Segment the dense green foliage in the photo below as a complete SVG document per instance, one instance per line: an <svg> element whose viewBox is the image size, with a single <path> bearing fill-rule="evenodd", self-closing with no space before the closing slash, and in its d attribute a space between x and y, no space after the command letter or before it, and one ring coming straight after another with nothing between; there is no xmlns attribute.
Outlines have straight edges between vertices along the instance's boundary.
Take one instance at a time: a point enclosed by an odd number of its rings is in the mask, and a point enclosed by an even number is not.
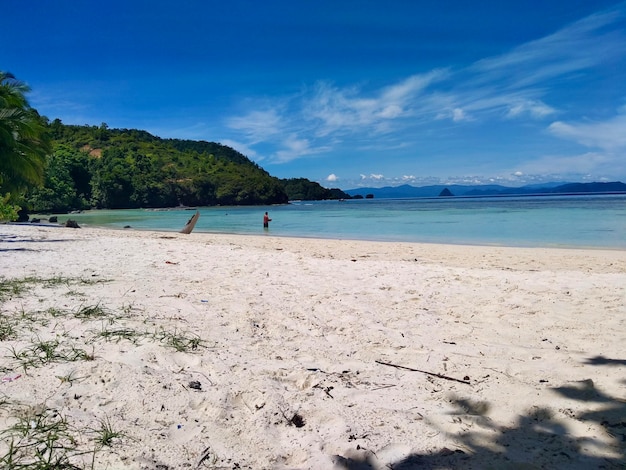
<svg viewBox="0 0 626 470"><path fill-rule="evenodd" d="M45 158L51 149L47 133L45 120L29 104L25 96L29 88L9 73L0 71L0 221L16 219L19 206L15 204L21 202L25 189L42 183L44 171Z"/></svg>
<svg viewBox="0 0 626 470"><path fill-rule="evenodd" d="M50 145L47 135L45 121L28 103L24 95L30 90L27 86L15 79L13 75L0 71L0 193L9 192L16 192L32 185L40 184L42 180L45 157L50 151Z"/></svg>
<svg viewBox="0 0 626 470"><path fill-rule="evenodd" d="M304 178L283 179L285 190L290 200L316 200L339 199L348 199L351 197L339 189L327 189L316 183Z"/></svg>
<svg viewBox="0 0 626 470"><path fill-rule="evenodd" d="M13 221L18 219L18 212L20 207L10 203L10 194L6 194L5 196L0 195L0 222Z"/></svg>
<svg viewBox="0 0 626 470"><path fill-rule="evenodd" d="M54 144L54 152L48 156L43 186L31 189L28 200L31 210L38 212L59 212L92 208L146 208L186 206L280 204L296 199L334 199L351 197L337 189L330 190L305 179L279 180L230 147L210 142L158 138L142 130L111 129L105 124L98 126L82 126L64 125L57 119L48 125Z"/></svg>
<svg viewBox="0 0 626 470"><path fill-rule="evenodd" d="M54 152L48 157L44 185L31 191L29 201L32 210L39 212L67 211L92 207L117 209L122 208L225 205L242 205L286 203L288 199L280 180L271 176L267 172L233 149L216 143L158 138L144 131L123 129L110 129L104 123L100 126L79 126L65 125L56 120L49 124L54 143Z"/></svg>

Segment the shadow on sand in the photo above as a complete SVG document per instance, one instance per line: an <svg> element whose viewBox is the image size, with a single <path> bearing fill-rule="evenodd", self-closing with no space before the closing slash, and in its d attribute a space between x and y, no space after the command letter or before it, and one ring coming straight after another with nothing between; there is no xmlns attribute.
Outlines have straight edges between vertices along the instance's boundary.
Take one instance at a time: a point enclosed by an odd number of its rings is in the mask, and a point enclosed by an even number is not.
<svg viewBox="0 0 626 470"><path fill-rule="evenodd" d="M51 243L73 241L69 239L38 239L26 237L21 237L13 235L0 234L0 244L9 243ZM0 247L0 252L17 251L39 251L36 249L27 248L21 247L16 247L14 248L9 246L7 247Z"/></svg>
<svg viewBox="0 0 626 470"><path fill-rule="evenodd" d="M440 449L426 454L413 454L400 461L382 466L373 452L363 452L357 457L335 456L335 467L350 470L371 470L385 468L396 470L431 469L606 469L626 469L626 400L608 395L596 388L590 379L567 386L551 388L554 392L566 398L586 404L589 411L558 410L569 417L587 425L589 430L588 435L584 437L572 436L554 416L554 410L536 407L518 419L516 425L509 427L499 426L484 415L488 409L487 403L475 403L471 406L464 400L457 400L454 404L458 409L458 416L468 416L479 424L480 430L452 436L463 450ZM626 360L600 357L587 359L586 364L612 367L626 364ZM607 457L598 457L590 454L587 449L602 449ZM490 435L489 444L485 444L485 435ZM606 434L604 439L597 439L599 433ZM607 446L607 435L610 441Z"/></svg>

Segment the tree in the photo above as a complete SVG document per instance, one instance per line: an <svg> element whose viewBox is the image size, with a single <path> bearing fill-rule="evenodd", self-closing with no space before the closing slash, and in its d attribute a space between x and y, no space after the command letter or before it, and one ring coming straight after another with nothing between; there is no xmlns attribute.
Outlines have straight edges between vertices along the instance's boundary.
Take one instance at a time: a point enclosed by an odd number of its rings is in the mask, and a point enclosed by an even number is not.
<svg viewBox="0 0 626 470"><path fill-rule="evenodd" d="M289 200L317 200L340 199L350 199L351 196L336 188L331 189L323 188L319 183L311 181L305 178L293 178L281 180L284 186L284 189L288 196Z"/></svg>
<svg viewBox="0 0 626 470"><path fill-rule="evenodd" d="M48 156L43 185L30 190L27 199L29 208L36 212L65 212L71 210L81 210L90 208L91 190L91 175L88 168L89 164L88 155L65 145L57 145L53 154Z"/></svg>
<svg viewBox="0 0 626 470"><path fill-rule="evenodd" d="M0 71L0 194L7 192L11 193L16 198L18 192L33 186L42 184L46 157L51 151L50 140L47 133L46 121L29 104L25 97L30 87L15 79L12 74Z"/></svg>
<svg viewBox="0 0 626 470"><path fill-rule="evenodd" d="M9 203L9 199L10 195L8 194L4 196L0 195L0 222L10 221L17 220L18 216L19 206L14 205Z"/></svg>

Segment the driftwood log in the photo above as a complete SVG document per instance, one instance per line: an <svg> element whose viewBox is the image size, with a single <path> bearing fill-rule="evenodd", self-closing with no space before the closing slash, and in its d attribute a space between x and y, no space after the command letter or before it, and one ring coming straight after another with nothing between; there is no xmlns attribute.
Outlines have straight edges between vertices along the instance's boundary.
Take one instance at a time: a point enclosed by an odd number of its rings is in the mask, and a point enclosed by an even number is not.
<svg viewBox="0 0 626 470"><path fill-rule="evenodd" d="M187 223L180 232L180 233L189 234L191 233L195 226L197 221L198 220L200 215L199 211L195 211L197 212L191 217Z"/></svg>

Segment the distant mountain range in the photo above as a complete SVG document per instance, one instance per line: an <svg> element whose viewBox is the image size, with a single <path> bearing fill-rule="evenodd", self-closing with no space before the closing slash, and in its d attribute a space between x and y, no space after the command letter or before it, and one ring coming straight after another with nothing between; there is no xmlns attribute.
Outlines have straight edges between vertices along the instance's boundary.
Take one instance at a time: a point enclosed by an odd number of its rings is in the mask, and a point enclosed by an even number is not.
<svg viewBox="0 0 626 470"><path fill-rule="evenodd" d="M520 187L509 187L498 185L434 185L419 187L408 185L393 187L371 188L358 188L343 191L353 197L356 196L382 198L442 197L458 196L463 197L498 196L527 195L558 194L569 194L626 193L626 184L619 182L568 183L558 182L528 185Z"/></svg>

